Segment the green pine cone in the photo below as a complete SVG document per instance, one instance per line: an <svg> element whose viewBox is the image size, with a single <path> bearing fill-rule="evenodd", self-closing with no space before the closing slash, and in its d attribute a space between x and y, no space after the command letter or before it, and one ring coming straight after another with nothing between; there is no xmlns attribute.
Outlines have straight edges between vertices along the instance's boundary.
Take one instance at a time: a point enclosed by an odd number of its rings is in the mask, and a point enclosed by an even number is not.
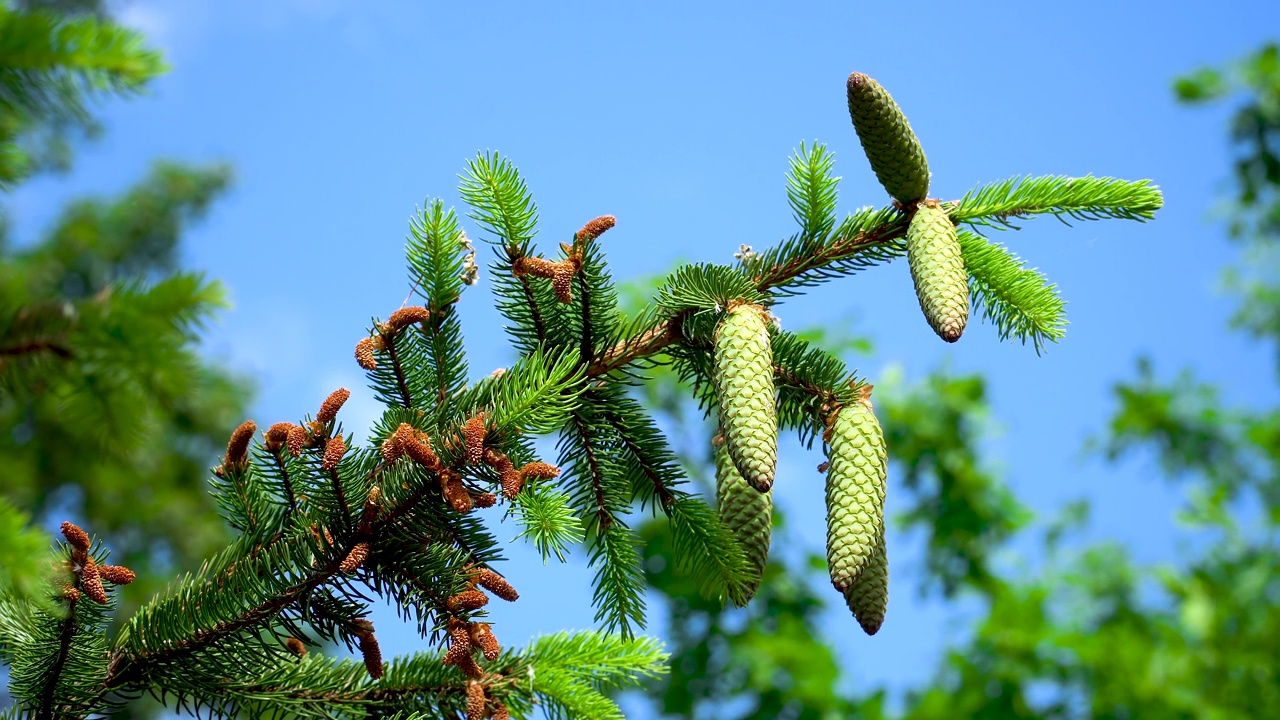
<svg viewBox="0 0 1280 720"><path fill-rule="evenodd" d="M907 253L909 265L921 308L931 327L946 342L955 342L960 338L966 326L969 313L969 296L968 277L955 227L937 200L928 200L920 204L912 218L907 233Z"/></svg>
<svg viewBox="0 0 1280 720"><path fill-rule="evenodd" d="M883 533L886 488L887 456L884 435L868 401L847 406L841 409L827 435L830 448L826 487L827 521L828 526L827 551L830 577L834 586L843 592L852 586L858 575L871 560L875 550L876 538Z"/></svg>
<svg viewBox="0 0 1280 720"><path fill-rule="evenodd" d="M775 393L771 346L764 309L757 305L743 304L732 309L717 329L714 344L715 380L719 402L721 423L727 449L742 477L760 493L768 492L772 486L776 464L777 429Z"/></svg>
<svg viewBox="0 0 1280 720"><path fill-rule="evenodd" d="M747 586L744 596L733 599L740 607L745 606L758 590L767 561L771 536L772 504L772 493L760 493L746 483L730 457L725 444L716 449L717 504L719 517L723 524L732 531L743 547L755 576Z"/></svg>
<svg viewBox="0 0 1280 720"><path fill-rule="evenodd" d="M886 90L873 79L861 73L853 73L848 77L847 88L848 105L853 124L873 170L881 183L892 197L908 205L927 197L930 179L926 157L919 141L901 110Z"/></svg>
<svg viewBox="0 0 1280 720"><path fill-rule="evenodd" d="M882 625L886 614L888 597L888 572L887 555L883 529L878 536L872 557L869 563L856 578L852 586L843 592L847 605L864 631L869 635L875 635Z"/></svg>

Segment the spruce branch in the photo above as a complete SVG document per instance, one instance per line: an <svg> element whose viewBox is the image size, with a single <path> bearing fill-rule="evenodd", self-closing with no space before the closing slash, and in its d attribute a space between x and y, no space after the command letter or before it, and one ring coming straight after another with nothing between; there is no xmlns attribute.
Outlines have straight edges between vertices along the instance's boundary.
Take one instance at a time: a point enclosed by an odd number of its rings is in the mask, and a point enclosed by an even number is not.
<svg viewBox="0 0 1280 720"><path fill-rule="evenodd" d="M959 201L946 207L953 222L998 227L1013 227L1012 220L1037 214L1053 214L1061 220L1064 216L1080 220L1093 220L1110 218L1143 221L1152 219L1156 211L1164 205L1160 189L1148 180L1128 181L1107 177L1098 178L1091 175L1077 178L1063 176L1017 177L985 185L970 191Z"/></svg>
<svg viewBox="0 0 1280 720"><path fill-rule="evenodd" d="M1047 278L1037 270L1026 267L1022 260L1002 246L971 232L963 230L958 233L965 265L970 275L970 290L975 308L983 313L984 318L994 323L1002 340L1014 337L1024 342L1031 341L1038 355L1043 351L1046 342L1056 342L1066 333L1065 304L1054 285L1048 283Z"/></svg>
<svg viewBox="0 0 1280 720"><path fill-rule="evenodd" d="M819 238L827 236L836 224L836 208L838 200L838 186L840 178L833 176L834 157L822 143L815 143L808 149L802 141L796 153L790 158L787 176L787 197L795 220L801 228L801 236L807 238Z"/></svg>

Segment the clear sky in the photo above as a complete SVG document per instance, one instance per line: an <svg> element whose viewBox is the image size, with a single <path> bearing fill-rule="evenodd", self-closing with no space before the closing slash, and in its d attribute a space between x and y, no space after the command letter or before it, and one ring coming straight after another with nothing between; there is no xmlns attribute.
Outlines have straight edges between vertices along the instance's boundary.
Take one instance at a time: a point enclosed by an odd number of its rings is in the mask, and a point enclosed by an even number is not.
<svg viewBox="0 0 1280 720"><path fill-rule="evenodd" d="M166 3L149 0L125 5L120 17L149 33L174 66L145 99L105 107L106 137L82 152L74 175L31 182L11 199L19 236L33 237L69 196L126 188L155 157L233 162L236 186L187 241L184 262L225 282L236 305L207 334L207 351L259 384L252 416L260 424L300 418L338 385L354 389L344 422L360 434L378 410L351 355L370 318L397 309L409 291L402 254L409 216L429 196L457 206L456 175L478 151L496 148L519 165L539 205L548 252L594 215L615 214L619 224L603 240L617 278L662 272L679 259L727 262L741 242L763 248L793 232L782 181L788 156L801 140L821 140L836 153L843 211L887 201L857 143L845 106L844 79L855 69L879 79L902 105L928 154L935 195L956 199L975 184L1027 173L1152 178L1165 192L1166 207L1151 224L1111 221L1066 227L1048 217L998 237L1061 286L1072 322L1065 340L1039 359L1029 347L998 343L991 327L974 323L955 347L938 341L921 317L904 262L825 285L777 309L786 327L841 323L876 340L876 354L854 360L873 383L896 363L909 381L940 365L988 373L999 435L989 446L1020 497L1042 512L1083 495L1097 503L1088 537L1125 541L1143 562L1173 559L1175 493L1148 475L1153 464L1140 458L1111 469L1081 452L1084 439L1103 428L1113 383L1132 376L1136 356L1150 354L1162 378L1188 366L1222 387L1229 402L1275 402L1268 350L1224 331L1232 303L1215 289L1219 270L1235 253L1208 216L1228 171L1227 108L1189 109L1175 104L1169 84L1179 72L1237 57L1280 32L1273 6L1264 2L884 3L343 3L336 0L194 0ZM831 637L862 688L885 682L897 689L929 677L942 646L963 636L946 607L914 597L920 542L897 533L889 538L896 588L886 625L877 637L865 638L834 595ZM494 608L495 631L504 642L520 644L538 632L590 625L588 576L584 562L544 568L529 550L516 546L507 573L523 594L520 603ZM815 549L823 542L820 458L784 443L777 502L809 528L801 537ZM461 306L472 367L478 376L511 361L483 274ZM390 611L375 617L389 654L420 647L411 633L388 633Z"/></svg>

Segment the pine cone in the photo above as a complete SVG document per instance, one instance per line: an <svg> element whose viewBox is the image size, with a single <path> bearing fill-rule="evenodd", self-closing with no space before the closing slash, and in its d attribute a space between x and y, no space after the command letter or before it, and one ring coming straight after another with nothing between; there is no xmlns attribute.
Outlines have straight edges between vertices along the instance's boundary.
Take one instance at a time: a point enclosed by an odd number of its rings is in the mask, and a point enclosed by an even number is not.
<svg viewBox="0 0 1280 720"><path fill-rule="evenodd" d="M886 547L883 528L877 538L873 554L868 564L857 577L849 588L843 592L847 604L862 628L869 635L874 635L882 625L886 614L888 595L888 571Z"/></svg>
<svg viewBox="0 0 1280 720"><path fill-rule="evenodd" d="M969 298L968 277L955 227L937 200L927 200L919 206L911 220L907 235L907 252L909 265L921 308L934 331L946 342L956 342L965 330L969 312Z"/></svg>
<svg viewBox="0 0 1280 720"><path fill-rule="evenodd" d="M848 107L853 124L873 170L881 183L892 197L906 205L926 198L929 186L929 171L924 151L901 110L886 90L873 79L861 73L853 73L848 77L847 88Z"/></svg>
<svg viewBox="0 0 1280 720"><path fill-rule="evenodd" d="M760 306L744 304L732 309L717 330L714 343L715 381L719 398L720 416L727 448L740 474L758 492L768 492L774 480L777 441L776 406L771 346L764 311Z"/></svg>
<svg viewBox="0 0 1280 720"><path fill-rule="evenodd" d="M886 447L882 430L868 403L855 403L841 409L828 433L830 451L826 487L827 521L828 525L827 550L830 576L834 587L843 592L851 586L858 575L870 561L875 549L876 538L883 532L887 461Z"/></svg>
<svg viewBox="0 0 1280 720"><path fill-rule="evenodd" d="M724 525L733 532L745 551L756 578L747 586L745 597L733 599L741 606L745 606L757 591L767 561L771 536L772 494L758 492L747 484L733 463L725 446L721 445L716 451L717 504L719 516Z"/></svg>

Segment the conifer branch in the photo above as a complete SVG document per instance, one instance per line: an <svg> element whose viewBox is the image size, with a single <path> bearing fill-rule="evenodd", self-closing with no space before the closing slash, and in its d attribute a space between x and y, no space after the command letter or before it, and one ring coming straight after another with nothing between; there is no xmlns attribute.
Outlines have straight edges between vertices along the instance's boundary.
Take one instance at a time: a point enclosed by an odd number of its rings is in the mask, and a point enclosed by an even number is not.
<svg viewBox="0 0 1280 720"><path fill-rule="evenodd" d="M413 408L413 402L402 365L396 347L396 338L389 334L382 336L385 348L392 362L393 370L401 396L403 408Z"/></svg>
<svg viewBox="0 0 1280 720"><path fill-rule="evenodd" d="M540 345L545 343L547 339L547 331L545 321L537 301L528 275L523 275L517 278L523 290L526 304L534 326L536 337ZM506 248L508 261L512 267L524 256L519 252L519 248L508 244Z"/></svg>
<svg viewBox="0 0 1280 720"><path fill-rule="evenodd" d="M41 720L52 720L57 717L55 713L56 691L71 650L71 646L77 629L76 606L80 598L72 597L67 599L67 616L59 622L58 640L59 644L57 653L45 680L37 716Z"/></svg>
<svg viewBox="0 0 1280 720"><path fill-rule="evenodd" d="M588 364L592 361L594 353L594 342L591 309L591 289L586 276L587 268L584 264L575 275L579 290L581 306L581 321L582 325L580 349L580 362Z"/></svg>
<svg viewBox="0 0 1280 720"><path fill-rule="evenodd" d="M72 351L68 348L52 341L32 341L9 347L0 347L0 355L11 356L47 352L63 360L67 360L73 357Z"/></svg>

